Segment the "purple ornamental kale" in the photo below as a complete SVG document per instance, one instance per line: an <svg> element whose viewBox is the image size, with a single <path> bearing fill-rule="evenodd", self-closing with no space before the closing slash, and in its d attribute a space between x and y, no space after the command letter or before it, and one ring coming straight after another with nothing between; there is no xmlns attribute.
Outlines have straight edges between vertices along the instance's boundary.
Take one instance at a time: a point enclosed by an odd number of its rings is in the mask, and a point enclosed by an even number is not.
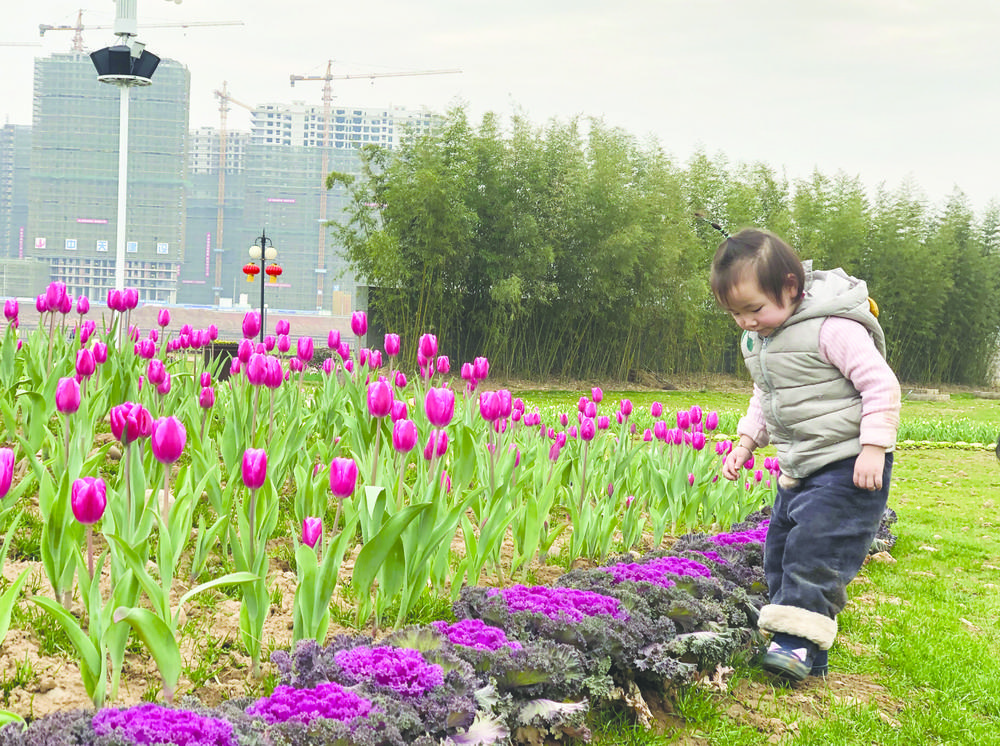
<svg viewBox="0 0 1000 746"><path fill-rule="evenodd" d="M508 640L506 634L502 629L485 624L481 619L464 619L449 625L446 621L433 621L430 626L449 638L452 644L475 648L484 651L496 651L501 648L507 647L514 651L522 650L520 642Z"/></svg>
<svg viewBox="0 0 1000 746"><path fill-rule="evenodd" d="M728 564L727 560L720 555L714 551L707 551L691 550L695 553L703 556L708 559L720 564Z"/></svg>
<svg viewBox="0 0 1000 746"><path fill-rule="evenodd" d="M310 689L299 689L282 685L277 686L271 696L259 699L247 708L246 713L253 717L259 717L269 724L292 720L307 723L317 718L333 719L347 722L360 717L367 717L373 706L371 702L333 682L327 682Z"/></svg>
<svg viewBox="0 0 1000 746"><path fill-rule="evenodd" d="M92 718L93 731L99 735L116 735L128 742L139 745L168 743L177 746L236 746L232 724L220 719L202 716L188 710L174 709L150 703L146 703L126 710L103 709Z"/></svg>
<svg viewBox="0 0 1000 746"><path fill-rule="evenodd" d="M405 697L421 697L430 690L445 683L442 666L428 663L418 650L385 646L370 647L361 646L350 649L337 651L333 658L350 684L367 682L388 688Z"/></svg>
<svg viewBox="0 0 1000 746"><path fill-rule="evenodd" d="M709 537L708 540L716 545L725 546L736 544L755 543L763 544L766 538L767 528L769 524L769 520L763 520L756 528L748 530L726 533L722 533Z"/></svg>
<svg viewBox="0 0 1000 746"><path fill-rule="evenodd" d="M516 585L503 589L490 589L487 593L488 598L499 594L505 601L509 612L526 611L544 615L552 619L564 618L569 621L579 621L587 617L607 615L617 619L627 620L630 616L617 599L592 592L562 587L531 586Z"/></svg>
<svg viewBox="0 0 1000 746"><path fill-rule="evenodd" d="M693 560L681 557L667 556L643 563L624 563L598 568L612 576L616 584L624 581L637 582L646 582L665 587L669 587L677 584L667 575L711 577L711 572L707 567Z"/></svg>

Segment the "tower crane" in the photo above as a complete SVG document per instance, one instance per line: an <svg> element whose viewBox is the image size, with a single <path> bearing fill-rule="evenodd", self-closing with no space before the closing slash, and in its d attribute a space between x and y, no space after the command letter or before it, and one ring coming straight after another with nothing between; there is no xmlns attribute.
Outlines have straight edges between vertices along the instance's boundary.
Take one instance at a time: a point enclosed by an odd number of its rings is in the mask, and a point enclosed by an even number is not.
<svg viewBox="0 0 1000 746"><path fill-rule="evenodd" d="M221 90L215 90L214 94L219 100L220 121L219 138L219 170L215 264L215 304L219 305L222 283L222 267L225 191L225 177L227 157L227 115L230 102L252 111L253 107L234 98L228 93L227 81L223 81Z"/></svg>
<svg viewBox="0 0 1000 746"><path fill-rule="evenodd" d="M77 20L75 25L59 25L39 24L39 35L44 36L47 31L74 31L72 50L82 52L84 48L82 35L85 28L89 30L112 29L114 25L92 25L84 26L82 18L83 11L81 8L78 12ZM194 27L244 25L242 21L197 21L195 22L177 22L156 24L140 25L137 28L187 28Z"/></svg>
<svg viewBox="0 0 1000 746"><path fill-rule="evenodd" d="M319 76L290 75L290 83L293 88L297 81L324 81L323 93L322 168L323 179L327 177L329 166L329 141L330 115L332 100L332 80L370 79L386 77L396 77L453 74L463 72L458 69L450 69L396 72L331 75L332 59L328 61L325 75ZM323 189L320 196L319 236L318 247L317 268L324 271L317 272L317 310L322 309L324 302L323 292L325 279L325 253L327 206L327 190Z"/></svg>

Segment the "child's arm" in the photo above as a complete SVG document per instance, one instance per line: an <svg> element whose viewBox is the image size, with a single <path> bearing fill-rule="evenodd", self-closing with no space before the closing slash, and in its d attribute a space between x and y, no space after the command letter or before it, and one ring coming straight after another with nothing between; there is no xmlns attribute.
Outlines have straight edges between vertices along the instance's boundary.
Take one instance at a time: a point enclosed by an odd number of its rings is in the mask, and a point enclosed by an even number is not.
<svg viewBox="0 0 1000 746"><path fill-rule="evenodd" d="M760 390L755 384L747 412L737 425L738 441L727 456L723 464L722 472L724 477L730 480L735 480L739 477L741 468L752 455L754 449L766 445L769 441L769 436L766 428L761 401L762 395Z"/></svg>
<svg viewBox="0 0 1000 746"><path fill-rule="evenodd" d="M862 450L856 461L854 479L857 486L866 489L877 489L881 487L885 451L894 448L901 403L900 387L895 375L876 347L866 328L856 321L838 317L830 317L823 323L819 338L819 350L826 360L839 369L858 391L862 399L862 417L859 435Z"/></svg>

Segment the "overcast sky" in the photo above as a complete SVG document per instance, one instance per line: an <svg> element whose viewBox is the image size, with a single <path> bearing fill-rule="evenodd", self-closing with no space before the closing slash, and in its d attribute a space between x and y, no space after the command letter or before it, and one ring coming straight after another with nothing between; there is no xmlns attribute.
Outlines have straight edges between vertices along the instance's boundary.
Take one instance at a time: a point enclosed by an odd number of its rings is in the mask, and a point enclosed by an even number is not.
<svg viewBox="0 0 1000 746"><path fill-rule="evenodd" d="M323 82L289 83L289 75L322 76L330 59L334 76L459 68L460 74L333 81L335 105L429 107L442 110L455 103L465 103L476 122L484 111L520 112L539 125L553 117L594 116L641 137L651 135L682 164L698 147L743 162L762 161L793 179L807 176L816 168L831 176L841 169L872 187L884 182L891 190L910 178L937 204L959 186L979 211L1000 194L1000 4L993 0L496 0L282 0L137 0L140 38L151 52L186 63L191 72L191 126L220 124L214 92L226 80L232 97L249 104L302 100L321 104ZM50 31L40 38L38 24L74 25L83 0L3 0L0 42L41 42L41 47L0 46L0 119L30 125L34 57L71 49L72 31ZM115 42L111 30L88 27L113 24L114 0L91 0L83 12L84 43L88 52ZM249 114L236 106L228 114L231 129L248 129ZM244 25L156 28L157 24L239 21Z"/></svg>

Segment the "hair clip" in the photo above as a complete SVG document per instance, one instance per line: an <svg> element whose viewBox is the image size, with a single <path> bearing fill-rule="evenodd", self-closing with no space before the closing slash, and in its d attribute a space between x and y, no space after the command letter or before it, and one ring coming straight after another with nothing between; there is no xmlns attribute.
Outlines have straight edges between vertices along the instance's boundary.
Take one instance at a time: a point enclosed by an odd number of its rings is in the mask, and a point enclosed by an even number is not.
<svg viewBox="0 0 1000 746"><path fill-rule="evenodd" d="M711 220L702 212L696 211L694 217L707 223L713 228L722 234L726 239L730 238L730 234L719 224Z"/></svg>

